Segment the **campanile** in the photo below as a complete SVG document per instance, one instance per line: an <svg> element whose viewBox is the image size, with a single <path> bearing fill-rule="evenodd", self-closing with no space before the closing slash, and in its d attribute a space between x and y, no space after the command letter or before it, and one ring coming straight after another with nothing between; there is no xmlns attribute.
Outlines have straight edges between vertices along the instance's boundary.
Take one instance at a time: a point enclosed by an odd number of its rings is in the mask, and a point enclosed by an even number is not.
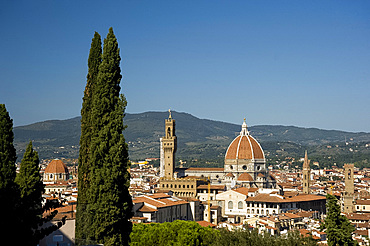
<svg viewBox="0 0 370 246"><path fill-rule="evenodd" d="M302 181L303 193L306 194L310 194L310 164L309 166L310 161L307 156L307 151L305 151L305 156L303 165L302 176Z"/></svg>
<svg viewBox="0 0 370 246"><path fill-rule="evenodd" d="M164 157L164 176L166 179L170 179L174 177L175 159L175 153L177 149L177 139L175 133L175 120L171 118L173 117L171 116L171 112L169 109L169 118L165 120L165 135L162 139L162 145Z"/></svg>

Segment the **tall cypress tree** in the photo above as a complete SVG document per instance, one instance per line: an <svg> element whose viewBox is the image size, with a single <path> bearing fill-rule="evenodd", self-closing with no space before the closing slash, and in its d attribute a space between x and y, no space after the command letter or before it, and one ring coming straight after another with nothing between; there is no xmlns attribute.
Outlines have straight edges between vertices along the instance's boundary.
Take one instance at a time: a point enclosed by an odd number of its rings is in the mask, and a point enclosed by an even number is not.
<svg viewBox="0 0 370 246"><path fill-rule="evenodd" d="M76 219L76 236L77 242L92 238L89 232L91 221L91 214L89 211L89 189L91 177L90 172L90 162L89 157L91 150L92 123L93 119L91 117L92 100L95 86L102 57L102 45L100 33L95 32L91 45L88 61L88 68L87 81L84 93L83 102L81 112L81 131L79 155L78 176L78 188L79 192Z"/></svg>
<svg viewBox="0 0 370 246"><path fill-rule="evenodd" d="M92 125L91 152L90 156L92 177L91 184L91 204L93 204L91 212L94 216L92 221L91 228L93 234L96 241L105 245L128 245L129 239L129 235L132 229L132 225L129 220L132 215L132 202L131 197L128 191L130 179L129 169L128 148L122 133L125 128L123 120L126 103L124 96L120 94L120 85L121 77L120 63L121 59L119 53L118 43L111 27L104 42L102 61L99 67L98 79L94 90L92 108L92 117L93 121Z"/></svg>
<svg viewBox="0 0 370 246"><path fill-rule="evenodd" d="M45 235L37 231L38 227L43 224L42 216L44 211L42 205L42 195L44 191L44 187L40 173L39 160L38 153L33 149L31 140L24 154L21 164L19 172L16 177L16 183L19 185L21 201L20 203L23 209L20 211L22 222L17 229L22 233L22 237L25 241L25 244L36 245Z"/></svg>
<svg viewBox="0 0 370 246"><path fill-rule="evenodd" d="M326 197L327 201L326 205L327 211L326 217L323 224L321 224L321 229L324 229L327 234L327 241L329 246L344 245L357 245L356 241L352 239L352 232L354 232L355 228L345 216L341 214L340 206L336 197L327 193Z"/></svg>
<svg viewBox="0 0 370 246"><path fill-rule="evenodd" d="M3 201L7 199L7 195L11 194L14 190L15 187L16 168L15 164L16 160L16 151L13 144L14 137L13 130L13 122L8 113L6 109L4 104L0 104L0 200Z"/></svg>
<svg viewBox="0 0 370 246"><path fill-rule="evenodd" d="M6 222L0 227L2 235L7 235L7 237L12 238L12 244L16 245L19 241L16 236L17 232L17 226L20 222L19 207L19 200L20 200L18 188L15 182L16 172L16 168L15 164L16 160L16 151L13 144L14 137L13 130L13 122L8 113L4 104L0 104L0 202L0 211L2 211L2 221Z"/></svg>

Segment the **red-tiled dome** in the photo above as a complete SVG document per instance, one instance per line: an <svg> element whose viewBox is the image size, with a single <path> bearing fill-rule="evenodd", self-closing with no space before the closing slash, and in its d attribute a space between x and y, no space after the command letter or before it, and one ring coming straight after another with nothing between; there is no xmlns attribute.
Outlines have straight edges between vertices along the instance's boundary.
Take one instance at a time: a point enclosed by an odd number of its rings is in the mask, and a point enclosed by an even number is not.
<svg viewBox="0 0 370 246"><path fill-rule="evenodd" d="M259 143L251 136L247 130L247 126L244 120L242 127L242 130L239 136L238 136L233 140L229 146L224 159L264 159L264 153Z"/></svg>
<svg viewBox="0 0 370 246"><path fill-rule="evenodd" d="M53 173L51 174L60 173L68 173L68 170L66 165L60 160L52 160L48 165L45 170L45 173Z"/></svg>
<svg viewBox="0 0 370 246"><path fill-rule="evenodd" d="M246 173L242 173L238 178L237 180L240 181L253 181L253 178L250 174Z"/></svg>

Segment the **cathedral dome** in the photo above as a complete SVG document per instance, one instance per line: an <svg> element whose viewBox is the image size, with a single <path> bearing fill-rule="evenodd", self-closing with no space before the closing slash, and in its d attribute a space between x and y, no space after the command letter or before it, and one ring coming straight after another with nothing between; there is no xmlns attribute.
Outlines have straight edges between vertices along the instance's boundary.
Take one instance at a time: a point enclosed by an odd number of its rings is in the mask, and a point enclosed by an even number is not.
<svg viewBox="0 0 370 246"><path fill-rule="evenodd" d="M256 140L256 139L252 137L247 129L247 125L245 121L245 119L242 126L242 131L241 131L239 136L238 136L232 141L227 150L225 157L225 159L245 159L250 160L261 159L265 159L264 153L260 145Z"/></svg>
<svg viewBox="0 0 370 246"><path fill-rule="evenodd" d="M54 174L59 173L68 173L68 170L66 165L60 160L56 159L57 160L52 160L48 165L45 170L45 173L50 173Z"/></svg>

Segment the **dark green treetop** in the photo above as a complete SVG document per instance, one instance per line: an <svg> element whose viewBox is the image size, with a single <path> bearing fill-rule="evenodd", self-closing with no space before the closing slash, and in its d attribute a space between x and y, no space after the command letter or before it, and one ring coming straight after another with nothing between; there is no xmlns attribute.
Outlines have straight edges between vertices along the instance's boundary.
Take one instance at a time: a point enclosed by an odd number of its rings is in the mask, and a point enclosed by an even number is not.
<svg viewBox="0 0 370 246"><path fill-rule="evenodd" d="M18 228L22 235L22 237L25 241L25 245L36 245L45 235L39 233L38 228L44 221L42 217L44 211L42 205L42 195L44 191L44 187L40 173L39 160L38 153L32 149L32 141L30 141L24 154L21 164L19 172L17 175L15 180L19 187L20 195L20 204L21 208L18 213L21 215L21 222Z"/></svg>
<svg viewBox="0 0 370 246"><path fill-rule="evenodd" d="M10 238L13 238L12 243L16 244L20 242L17 236L17 226L21 223L19 211L19 207L20 197L18 188L15 182L16 172L16 168L15 164L16 160L16 151L13 144L14 135L13 134L13 122L8 113L4 104L0 104L0 202L0 211L2 211L2 221L6 221L6 226L1 226L1 231L2 235L6 235Z"/></svg>
<svg viewBox="0 0 370 246"><path fill-rule="evenodd" d="M327 193L326 199L327 197L327 202L326 206L327 210L327 214L323 224L321 225L321 229L324 229L327 234L327 241L329 246L344 245L357 245L357 241L352 239L352 232L354 232L355 228L345 216L341 214L340 206L336 197Z"/></svg>
<svg viewBox="0 0 370 246"><path fill-rule="evenodd" d="M94 83L91 95L91 107L89 113L90 139L90 143L86 144L87 149L88 169L89 194L86 197L86 209L92 217L88 222L89 230L85 236L85 239L92 240L105 245L127 245L129 241L129 235L131 231L132 225L129 220L131 217L132 202L131 197L128 191L130 178L128 170L129 169L128 148L122 133L125 128L123 120L126 104L127 103L123 95L120 95L120 85L121 77L120 63L121 59L119 53L118 43L111 27L104 41L102 58L97 77L96 83Z"/></svg>
<svg viewBox="0 0 370 246"><path fill-rule="evenodd" d="M0 201L4 197L1 197L2 194L7 195L3 192L12 192L12 189L14 189L14 182L16 174L16 168L15 164L17 156L16 155L16 151L13 144L14 137L13 130L13 122L8 113L6 109L4 104L0 104Z"/></svg>
<svg viewBox="0 0 370 246"><path fill-rule="evenodd" d="M97 80L100 65L102 58L102 46L100 33L95 32L91 45L88 61L88 68L87 81L84 93L83 102L81 112L81 130L78 168L78 187L79 193L76 218L76 239L81 241L86 240L91 238L89 231L92 215L89 211L89 189L91 177L90 172L90 161L89 157L91 153L92 122L93 120L91 115L92 101L95 87Z"/></svg>

